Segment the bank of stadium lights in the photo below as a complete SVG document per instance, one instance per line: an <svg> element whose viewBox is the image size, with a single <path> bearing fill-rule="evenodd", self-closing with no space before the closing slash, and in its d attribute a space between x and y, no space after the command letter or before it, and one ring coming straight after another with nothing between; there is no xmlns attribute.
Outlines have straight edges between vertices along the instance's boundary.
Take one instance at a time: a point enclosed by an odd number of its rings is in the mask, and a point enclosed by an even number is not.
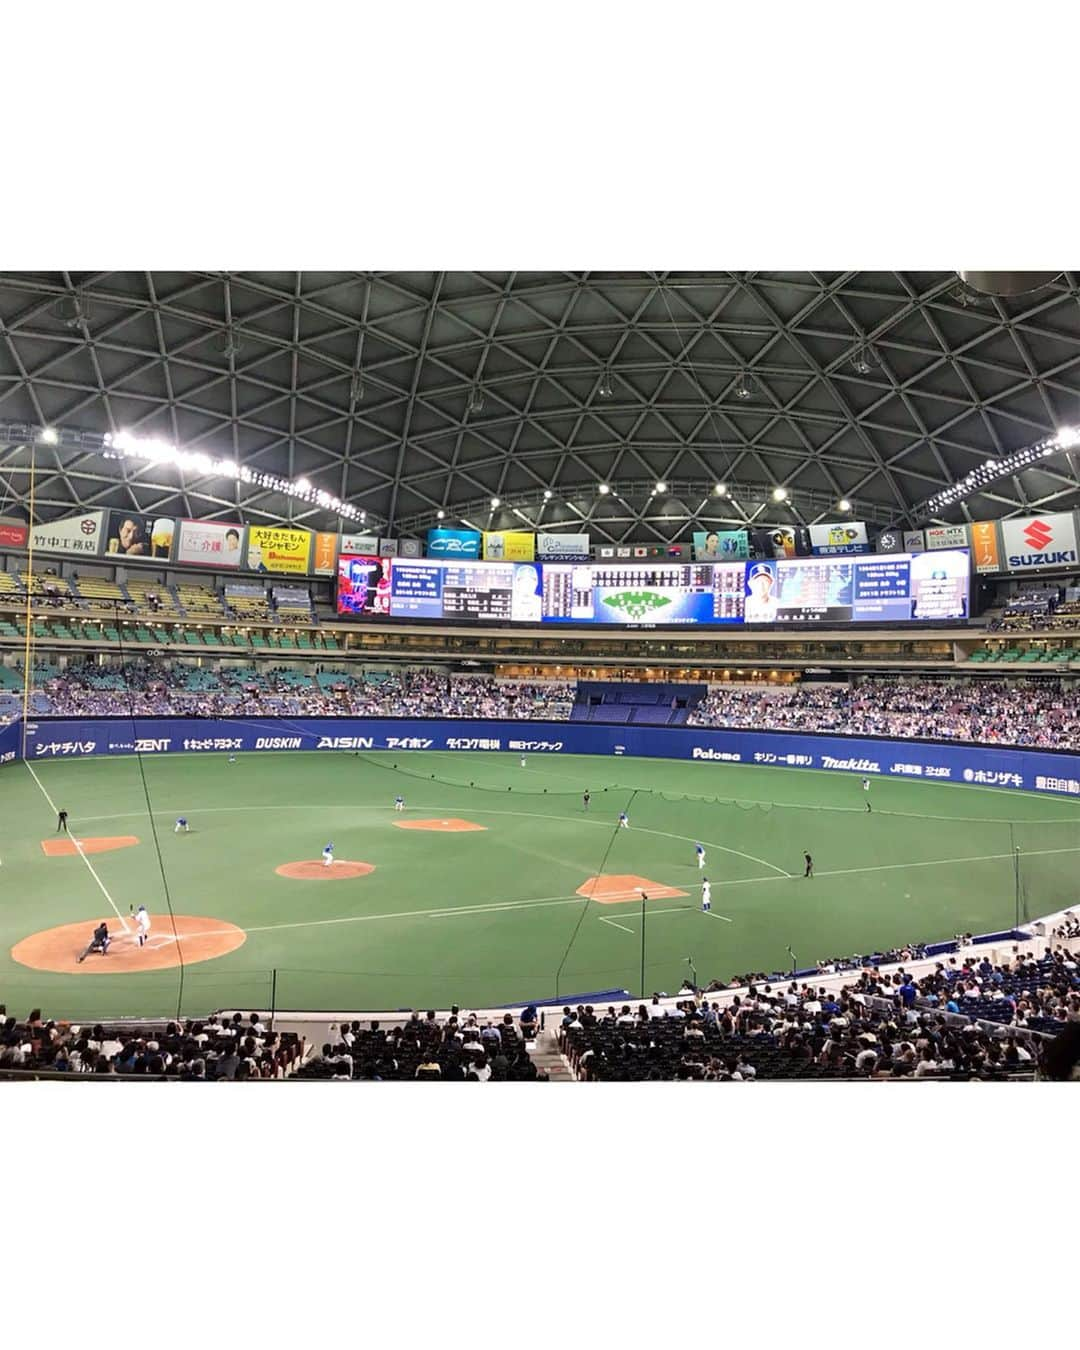
<svg viewBox="0 0 1080 1350"><path fill-rule="evenodd" d="M932 518L944 509L954 505L983 490L996 481L1017 474L1051 456L1080 446L1080 427L1064 427L1048 438L996 459L988 459L955 482L926 500L916 514Z"/></svg>
<svg viewBox="0 0 1080 1350"><path fill-rule="evenodd" d="M108 433L104 438L104 452L108 457L136 459L162 465L171 465L203 475L231 478L243 483L262 488L308 503L348 519L365 521L367 513L321 489L316 489L305 476L292 480L271 473L252 469L233 460L215 458L199 452L188 452L158 438L136 436L129 432ZM47 440L44 431L40 439Z"/></svg>

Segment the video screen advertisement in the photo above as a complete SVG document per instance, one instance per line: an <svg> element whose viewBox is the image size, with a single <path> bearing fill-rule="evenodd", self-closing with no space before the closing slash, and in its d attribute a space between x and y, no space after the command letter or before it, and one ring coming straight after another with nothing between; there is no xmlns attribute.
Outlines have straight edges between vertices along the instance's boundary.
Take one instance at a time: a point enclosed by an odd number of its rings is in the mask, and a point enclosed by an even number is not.
<svg viewBox="0 0 1080 1350"><path fill-rule="evenodd" d="M970 552L966 549L938 550L917 554L886 554L706 563L517 563L341 556L338 571L338 614L399 619L657 627L684 625L729 625L957 622L969 615Z"/></svg>

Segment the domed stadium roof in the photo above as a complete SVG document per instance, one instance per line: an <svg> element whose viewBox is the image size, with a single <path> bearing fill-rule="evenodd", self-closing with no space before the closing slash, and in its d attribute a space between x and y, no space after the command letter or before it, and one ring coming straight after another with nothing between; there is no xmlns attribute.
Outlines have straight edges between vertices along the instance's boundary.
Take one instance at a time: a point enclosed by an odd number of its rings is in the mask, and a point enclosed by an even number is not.
<svg viewBox="0 0 1080 1350"><path fill-rule="evenodd" d="M689 523L807 523L832 517L845 498L853 516L881 524L917 523L927 497L988 461L1034 443L1080 418L1080 306L1075 275L1065 272L1037 291L1010 298L982 296L951 272L582 272L215 273L125 272L0 274L0 513L27 515L31 441L36 459L35 515L45 519L94 505L193 516L291 520L324 529L337 516L254 482L102 453L101 434L126 431L310 485L365 512L365 524L395 537L462 520L476 527L586 529L600 540L685 538ZM1080 501L1073 458L1063 451L988 486L937 518L959 520L1072 507ZM66 433L58 445L41 441L46 426Z"/></svg>

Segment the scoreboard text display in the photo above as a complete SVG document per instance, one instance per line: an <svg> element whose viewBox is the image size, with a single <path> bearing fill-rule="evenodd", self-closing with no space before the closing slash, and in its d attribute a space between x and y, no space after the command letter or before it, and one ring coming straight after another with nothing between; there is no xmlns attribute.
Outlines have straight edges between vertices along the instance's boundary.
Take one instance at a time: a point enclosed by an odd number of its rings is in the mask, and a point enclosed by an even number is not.
<svg viewBox="0 0 1080 1350"><path fill-rule="evenodd" d="M523 563L346 557L339 561L338 614L398 619L637 626L882 623L919 621L948 623L969 617L970 554L967 549L939 549L923 553L820 557L760 561L620 563Z"/></svg>

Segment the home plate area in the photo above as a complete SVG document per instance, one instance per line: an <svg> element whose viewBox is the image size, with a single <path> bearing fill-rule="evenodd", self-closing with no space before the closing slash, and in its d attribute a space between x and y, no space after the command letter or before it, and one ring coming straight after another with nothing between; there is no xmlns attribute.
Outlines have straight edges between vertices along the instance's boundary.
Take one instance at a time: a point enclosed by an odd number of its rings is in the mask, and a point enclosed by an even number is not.
<svg viewBox="0 0 1080 1350"><path fill-rule="evenodd" d="M619 904L634 901L640 903L643 892L649 900L686 897L687 892L634 874L602 874L592 878L577 889L576 893L601 904Z"/></svg>

